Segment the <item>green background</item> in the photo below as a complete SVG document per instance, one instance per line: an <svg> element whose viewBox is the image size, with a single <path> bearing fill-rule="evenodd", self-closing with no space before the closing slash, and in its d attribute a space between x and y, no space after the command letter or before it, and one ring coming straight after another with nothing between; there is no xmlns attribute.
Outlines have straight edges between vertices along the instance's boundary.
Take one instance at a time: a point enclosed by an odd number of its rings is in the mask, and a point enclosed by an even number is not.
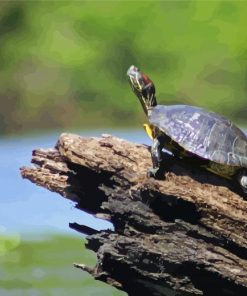
<svg viewBox="0 0 247 296"><path fill-rule="evenodd" d="M125 296L126 294L104 283L95 280L85 272L76 269L72 264L73 262L82 263L93 267L96 263L96 258L94 253L85 249L85 240L70 236L55 235L53 236L48 236L33 240L23 240L17 236L4 236L0 237L0 295L3 296L64 296L73 295L96 296Z"/></svg>
<svg viewBox="0 0 247 296"><path fill-rule="evenodd" d="M2 134L11 134L54 129L84 129L102 127L129 127L138 126L144 119L143 112L131 91L126 80L126 72L129 66L134 64L149 75L155 83L159 102L165 104L190 104L202 106L218 112L243 125L247 123L246 115L247 109L246 99L247 67L247 1L65 1L0 1L0 99L1 103L0 130Z"/></svg>

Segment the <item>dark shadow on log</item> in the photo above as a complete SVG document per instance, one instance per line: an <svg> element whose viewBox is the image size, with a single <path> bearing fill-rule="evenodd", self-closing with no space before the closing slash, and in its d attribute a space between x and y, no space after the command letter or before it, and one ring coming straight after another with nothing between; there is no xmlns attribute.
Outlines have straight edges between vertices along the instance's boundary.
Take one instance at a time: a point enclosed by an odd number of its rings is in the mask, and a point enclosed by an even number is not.
<svg viewBox="0 0 247 296"><path fill-rule="evenodd" d="M86 167L83 167L77 164L73 163L68 163L68 167L73 173L68 173L68 183L69 185L66 190L70 193L81 197L77 205L77 208L82 210L86 208L87 212L95 214L99 209L102 203L108 199L105 194L99 187L100 184L106 184L110 187L114 186L114 181L111 181L112 173L108 173L106 172L102 173L93 171Z"/></svg>
<svg viewBox="0 0 247 296"><path fill-rule="evenodd" d="M195 224L200 220L200 214L197 210L194 204L189 203L188 201L182 200L177 200L176 196L159 194L158 192L143 191L141 194L143 202L149 204L150 208L161 218L166 221L170 221L173 222L177 219L181 219L190 223Z"/></svg>

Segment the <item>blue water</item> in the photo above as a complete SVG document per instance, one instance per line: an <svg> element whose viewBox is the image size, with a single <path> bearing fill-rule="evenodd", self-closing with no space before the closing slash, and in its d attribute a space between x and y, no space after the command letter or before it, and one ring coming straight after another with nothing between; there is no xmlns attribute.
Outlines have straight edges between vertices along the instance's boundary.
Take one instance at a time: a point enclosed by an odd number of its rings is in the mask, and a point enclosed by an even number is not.
<svg viewBox="0 0 247 296"><path fill-rule="evenodd" d="M108 222L98 219L91 215L74 208L74 203L64 198L57 194L35 185L26 179L22 179L19 170L20 166L31 166L30 162L32 154L32 150L36 148L49 148L54 146L60 134L60 132L54 133L47 135L27 137L7 138L0 140L0 161L1 165L0 178L1 189L0 206L0 234L19 234L27 238L34 235L38 236L42 233L60 233L73 234L73 231L67 226L71 222L75 222L87 225L98 230L103 229L112 228L112 225ZM103 130L83 132L75 132L83 136L99 136L103 133L107 133L135 142L140 143L151 144L143 129L138 130Z"/></svg>
<svg viewBox="0 0 247 296"><path fill-rule="evenodd" d="M30 162L33 148L47 148L54 147L60 133L53 133L48 135L37 136L28 137L8 138L0 140L0 161L1 165L0 178L1 187L0 208L0 234L19 234L26 237L36 234L37 237L40 233L68 233L72 234L72 230L67 226L71 222L75 222L87 225L98 230L101 229L112 228L111 224L105 221L97 219L91 215L83 212L74 208L74 203L64 198L57 194L40 187L21 177L19 170L20 166L30 166ZM103 130L101 131L75 132L83 136L99 136L103 133L108 133L135 142L149 144L151 143L142 129L130 131L126 130L120 131Z"/></svg>

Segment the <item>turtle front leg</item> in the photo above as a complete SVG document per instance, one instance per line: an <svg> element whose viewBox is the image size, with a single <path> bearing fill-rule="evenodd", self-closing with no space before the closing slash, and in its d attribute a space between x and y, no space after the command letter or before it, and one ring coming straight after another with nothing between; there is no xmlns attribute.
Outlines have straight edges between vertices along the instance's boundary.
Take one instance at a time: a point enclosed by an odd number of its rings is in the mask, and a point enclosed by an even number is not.
<svg viewBox="0 0 247 296"><path fill-rule="evenodd" d="M239 173L237 178L240 185L244 193L247 195L247 171L245 170L241 171L239 172L241 173Z"/></svg>
<svg viewBox="0 0 247 296"><path fill-rule="evenodd" d="M161 164L162 160L161 155L162 146L158 138L154 138L153 144L151 148L151 155L153 166L153 168L148 171L148 176L151 177L158 178L158 180L161 176Z"/></svg>

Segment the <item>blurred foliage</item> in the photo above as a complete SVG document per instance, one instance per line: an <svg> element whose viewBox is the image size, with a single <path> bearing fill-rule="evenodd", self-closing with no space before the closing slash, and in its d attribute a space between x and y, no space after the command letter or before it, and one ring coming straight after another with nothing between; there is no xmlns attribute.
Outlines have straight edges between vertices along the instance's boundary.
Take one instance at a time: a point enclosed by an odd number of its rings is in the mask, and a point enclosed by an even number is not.
<svg viewBox="0 0 247 296"><path fill-rule="evenodd" d="M25 241L21 241L17 247L16 242L16 238L12 239L8 237L0 237L1 242L9 246L7 251L4 254L0 252L0 272L1 276L0 283L0 295L9 296L27 296L25 295L50 296L84 295L91 296L99 295L106 296L124 296L126 294L101 282L95 280L86 273L79 270L72 266L73 262L83 263L89 266L94 266L96 262L95 254L93 252L86 250L81 240L71 236L57 236L59 235L36 241L31 240Z"/></svg>
<svg viewBox="0 0 247 296"><path fill-rule="evenodd" d="M159 102L165 104L181 103L203 106L227 116L240 123L246 124L247 101L247 30L247 1L175 1L91 1L0 1L0 100L1 104L0 119L0 133L14 133L40 129L63 128L91 128L113 126L132 126L143 123L144 117L142 109L132 93L126 80L126 71L131 64L138 66L152 78L156 85Z"/></svg>

